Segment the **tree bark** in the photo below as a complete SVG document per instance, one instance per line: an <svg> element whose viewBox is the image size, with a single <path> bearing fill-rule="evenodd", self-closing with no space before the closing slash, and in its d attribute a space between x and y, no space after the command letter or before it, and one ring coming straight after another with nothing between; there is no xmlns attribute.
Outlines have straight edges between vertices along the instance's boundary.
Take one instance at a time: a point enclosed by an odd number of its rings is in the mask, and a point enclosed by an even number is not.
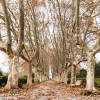
<svg viewBox="0 0 100 100"><path fill-rule="evenodd" d="M39 82L39 74L36 69L34 72L34 82Z"/></svg>
<svg viewBox="0 0 100 100"><path fill-rule="evenodd" d="M75 85L76 81L76 66L72 65L71 68L71 84L72 86Z"/></svg>
<svg viewBox="0 0 100 100"><path fill-rule="evenodd" d="M15 58L14 56L12 60L10 57L10 63L9 61L10 66L9 64L9 70L7 83L5 87L5 89L18 88L18 68L17 70L18 66L19 61L18 63L18 57L15 56Z"/></svg>
<svg viewBox="0 0 100 100"><path fill-rule="evenodd" d="M64 71L61 76L61 82L65 82L63 83L67 84L68 79L67 75L68 76L66 71Z"/></svg>
<svg viewBox="0 0 100 100"><path fill-rule="evenodd" d="M94 81L95 83L94 73L95 67L94 69L95 65L95 60L93 55L91 54L93 53L88 53L88 57L86 58L88 58L87 65L87 73L86 86L86 90L91 91L97 90L95 88L95 86Z"/></svg>
<svg viewBox="0 0 100 100"><path fill-rule="evenodd" d="M27 77L27 83L28 85L32 85L32 66L31 62L27 63L29 64L28 68Z"/></svg>

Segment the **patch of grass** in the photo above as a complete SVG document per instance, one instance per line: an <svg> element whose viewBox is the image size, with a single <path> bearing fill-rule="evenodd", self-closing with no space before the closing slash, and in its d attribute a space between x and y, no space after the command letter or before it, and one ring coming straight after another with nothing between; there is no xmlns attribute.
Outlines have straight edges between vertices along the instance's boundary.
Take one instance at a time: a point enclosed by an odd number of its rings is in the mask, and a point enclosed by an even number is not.
<svg viewBox="0 0 100 100"><path fill-rule="evenodd" d="M7 76L0 76L0 87L5 86L5 85L7 82Z"/></svg>
<svg viewBox="0 0 100 100"><path fill-rule="evenodd" d="M95 78L95 84L97 88L100 88L100 78ZM77 80L82 80L82 85L85 86L86 84L86 78L85 77L81 78L83 77L78 77Z"/></svg>
<svg viewBox="0 0 100 100"><path fill-rule="evenodd" d="M100 95L100 90L95 93L96 95Z"/></svg>
<svg viewBox="0 0 100 100"><path fill-rule="evenodd" d="M95 79L96 83L96 87L100 88L100 78L97 78Z"/></svg>

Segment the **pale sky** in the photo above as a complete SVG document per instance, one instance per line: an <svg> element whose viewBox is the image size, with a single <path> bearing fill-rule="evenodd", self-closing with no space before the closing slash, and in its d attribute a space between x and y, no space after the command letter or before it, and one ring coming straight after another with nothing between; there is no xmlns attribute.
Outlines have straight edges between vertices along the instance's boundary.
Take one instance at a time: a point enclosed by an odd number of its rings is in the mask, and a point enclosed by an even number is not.
<svg viewBox="0 0 100 100"><path fill-rule="evenodd" d="M7 65L8 61L8 58L6 54L0 51L0 70L4 71L2 72L7 72L8 70L8 63Z"/></svg>

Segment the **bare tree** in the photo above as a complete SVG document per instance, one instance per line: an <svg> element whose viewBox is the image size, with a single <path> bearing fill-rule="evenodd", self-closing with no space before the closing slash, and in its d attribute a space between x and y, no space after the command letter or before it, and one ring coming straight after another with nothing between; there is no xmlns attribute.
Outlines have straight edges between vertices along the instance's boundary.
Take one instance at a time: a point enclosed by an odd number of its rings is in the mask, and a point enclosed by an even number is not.
<svg viewBox="0 0 100 100"><path fill-rule="evenodd" d="M13 51L12 46L12 39L11 30L10 30L11 28L10 15L8 11L7 5L5 0L2 0L2 5L6 20L5 23L6 23L7 35L8 38L7 43L7 47L5 46L7 48L5 48L9 57L10 61L9 63L10 63L9 67L9 71L10 71L8 75L8 79L6 87L5 87L6 89L15 88L18 86L18 76L17 78L18 71L17 73L18 61L19 57L23 49L24 37L24 9L23 0L20 0L20 4L19 2L20 8L20 22L19 20L20 26L20 33L18 37L18 41L16 51ZM6 43L5 44L6 46Z"/></svg>

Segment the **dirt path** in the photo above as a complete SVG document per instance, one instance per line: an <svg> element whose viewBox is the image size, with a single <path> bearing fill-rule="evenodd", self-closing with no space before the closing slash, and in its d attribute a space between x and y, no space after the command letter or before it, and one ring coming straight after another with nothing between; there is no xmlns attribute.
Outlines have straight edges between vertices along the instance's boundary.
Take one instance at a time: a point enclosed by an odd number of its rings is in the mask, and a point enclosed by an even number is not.
<svg viewBox="0 0 100 100"><path fill-rule="evenodd" d="M47 82L43 82L39 84L34 85L28 89L20 90L13 91L8 93L3 94L2 92L0 95L0 100L100 100L100 99L99 95L98 97L94 97L88 96L89 97L81 96L80 95L80 91L81 93L82 89L78 87L75 87L73 88L62 83L58 83L54 81L45 81Z"/></svg>

